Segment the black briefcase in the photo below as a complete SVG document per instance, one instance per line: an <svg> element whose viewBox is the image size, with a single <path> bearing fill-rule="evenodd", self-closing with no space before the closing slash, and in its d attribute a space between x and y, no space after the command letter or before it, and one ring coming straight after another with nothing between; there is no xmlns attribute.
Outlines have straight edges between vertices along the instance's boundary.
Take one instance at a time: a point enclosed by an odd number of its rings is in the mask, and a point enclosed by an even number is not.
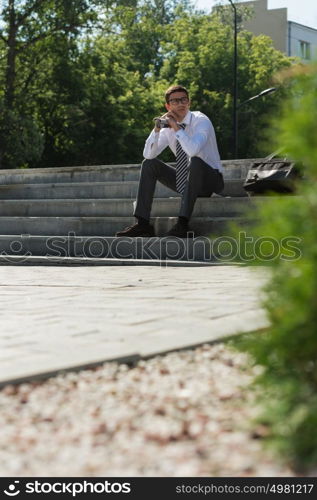
<svg viewBox="0 0 317 500"><path fill-rule="evenodd" d="M295 162L287 159L273 158L276 153L274 153L262 161L254 162L248 172L245 182L243 186L245 190L251 194L261 194L269 192L286 193L291 193L295 191L295 182L300 175L300 171Z"/></svg>

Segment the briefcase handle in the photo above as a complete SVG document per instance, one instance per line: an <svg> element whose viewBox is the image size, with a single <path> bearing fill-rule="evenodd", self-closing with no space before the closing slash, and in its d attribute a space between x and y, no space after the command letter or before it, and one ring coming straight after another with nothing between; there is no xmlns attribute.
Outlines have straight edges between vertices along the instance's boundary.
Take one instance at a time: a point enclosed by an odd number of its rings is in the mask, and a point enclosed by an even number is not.
<svg viewBox="0 0 317 500"><path fill-rule="evenodd" d="M283 148L280 148L278 149L269 155L265 158L264 159L264 163L265 161L269 161L271 160L277 155L281 152L282 152ZM287 157L285 155L284 160L285 161L287 161Z"/></svg>

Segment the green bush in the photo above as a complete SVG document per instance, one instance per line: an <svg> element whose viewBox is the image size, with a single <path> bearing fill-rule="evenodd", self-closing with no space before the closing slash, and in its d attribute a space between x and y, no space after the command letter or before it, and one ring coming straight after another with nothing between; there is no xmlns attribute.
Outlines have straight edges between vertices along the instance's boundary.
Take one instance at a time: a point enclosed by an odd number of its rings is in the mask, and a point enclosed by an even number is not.
<svg viewBox="0 0 317 500"><path fill-rule="evenodd" d="M44 147L44 138L35 122L29 117L22 116L15 112L4 109L0 113L0 168L24 168L28 167L30 163L36 164L41 157Z"/></svg>
<svg viewBox="0 0 317 500"><path fill-rule="evenodd" d="M300 470L317 463L317 259L317 66L311 65L297 68L285 77L289 82L292 95L285 104L281 118L274 126L280 146L284 147L290 157L303 163L305 179L298 185L297 196L271 197L270 202L261 207L257 215L259 222L255 227L253 236L268 236L280 242L286 237L294 237L296 250L280 251L266 264L270 266L271 276L266 287L265 306L271 325L265 332L242 337L238 345L252 354L256 364L262 365L263 371L256 381L264 408L261 418L270 428L268 440L282 452L292 464Z"/></svg>

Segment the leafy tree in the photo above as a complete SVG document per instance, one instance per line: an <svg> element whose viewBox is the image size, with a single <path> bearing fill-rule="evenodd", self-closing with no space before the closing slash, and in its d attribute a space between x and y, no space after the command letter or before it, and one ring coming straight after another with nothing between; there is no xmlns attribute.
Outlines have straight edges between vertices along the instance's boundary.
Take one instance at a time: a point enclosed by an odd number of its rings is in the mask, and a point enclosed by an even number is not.
<svg viewBox="0 0 317 500"><path fill-rule="evenodd" d="M232 25L222 24L217 13L209 16L203 15L185 15L180 19L176 20L168 29L169 35L164 47L164 62L159 76L169 81L182 82L189 87L192 97L193 105L211 117L215 127L222 158L230 157L232 122L233 40ZM273 48L271 38L264 36L255 36L248 32L242 30L238 35L238 81L239 103L243 101L272 85L273 77L277 70L290 66L292 60ZM260 143L263 125L261 120L266 116L276 112L279 102L285 97L285 93L281 87L279 92L264 99L255 101L251 106L243 108L239 111L240 139L240 153L244 157L257 156L264 152Z"/></svg>
<svg viewBox="0 0 317 500"><path fill-rule="evenodd" d="M31 119L25 116L22 117L13 111L7 109L6 113L0 113L0 154L3 154L2 158L0 157L7 168L14 168L18 165L21 167L27 167L29 162L37 162L43 151L43 137L36 123Z"/></svg>
<svg viewBox="0 0 317 500"><path fill-rule="evenodd" d="M47 135L46 146L42 160L43 164L55 164L58 160L65 164L91 164L134 161L140 160L140 153L144 139L144 115L153 114L155 109L154 104L149 95L141 84L139 73L127 69L128 63L126 55L122 54L117 45L110 39L100 39L94 43L88 44L76 59L76 67L69 68L70 74L67 80L68 86L72 79L77 89L75 93L68 87L68 101L64 93L62 106L58 101L61 95L60 82L59 78L55 80L55 86L59 81L57 90L52 89L54 93L49 100L51 108L50 113L43 105L41 112Z"/></svg>
<svg viewBox="0 0 317 500"><path fill-rule="evenodd" d="M153 124L152 119L162 107L163 87L156 83L152 85L155 66L159 66L160 55L149 38L162 36L165 24L174 20L173 8L179 13L186 3L162 0L154 2L119 2L115 5L108 5L101 15L97 31L79 43L59 48L55 41L46 51L50 60L47 68L42 72L37 85L43 98L37 95L38 113L45 130L45 149L39 165L86 163L90 164L97 163L140 162L145 137ZM139 32L143 33L144 38L141 44L139 38ZM156 17L155 34L153 20L154 13ZM156 90L162 88L161 94ZM159 13L155 12L160 6Z"/></svg>
<svg viewBox="0 0 317 500"><path fill-rule="evenodd" d="M129 56L129 69L139 71L140 75L144 78L149 71L157 75L163 63L163 55L161 49L161 45L165 38L165 28L170 25L185 12L195 12L189 0L126 0L117 3L115 7L106 10L105 16L103 33L116 36L117 42L121 44L122 52Z"/></svg>
<svg viewBox="0 0 317 500"><path fill-rule="evenodd" d="M2 2L3 6L1 15L3 22L3 27L0 31L0 36L7 49L5 94L4 99L4 103L7 108L13 109L14 102L17 83L17 63L18 56L40 41L48 38L55 34L68 34L71 36L77 36L82 28L88 26L95 16L93 8L96 2L85 0L9 0Z"/></svg>
<svg viewBox="0 0 317 500"><path fill-rule="evenodd" d="M139 162L145 139L156 115L164 111L163 94L167 86L175 82L186 84L192 93L193 105L210 116L215 126L222 158L229 157L231 135L233 34L231 24L224 22L217 13L207 16L193 9L189 0L119 0L115 1L89 0L6 0L2 15L2 27L0 31L0 78L4 88L0 98L2 140L0 144L0 165L5 166L43 166L102 163ZM275 71L290 64L290 60L273 49L268 38L255 37L241 30L239 34L239 88L241 101L269 86ZM273 112L284 92L280 92L240 110L240 156L252 156L262 152L258 141L262 136L263 124L259 120ZM15 116L14 121L33 123L33 133L25 135L24 142L33 137L28 147L17 146L21 137L14 132L17 128L5 126Z"/></svg>
<svg viewBox="0 0 317 500"><path fill-rule="evenodd" d="M82 29L87 28L96 15L93 9L95 1L81 0L9 0L2 2L0 38L2 42L2 48L5 52L4 79L4 90L0 107L0 121L1 127L0 132L2 136L0 156L0 165L12 166L9 158L15 157L20 164L39 157L42 149L36 146L32 152L32 144L28 144L24 149L15 148L15 140L19 143L19 136L14 137L15 127L9 129L3 124L10 123L13 119L22 123L30 123L32 116L26 116L24 105L27 100L26 93L35 74L37 67L33 67L32 62L42 59L37 50L34 54L33 48L55 36L76 37ZM39 134L38 126L34 123L32 135L26 134L25 138ZM40 134L35 142L38 146L41 141ZM21 156L16 155L17 150L21 150Z"/></svg>

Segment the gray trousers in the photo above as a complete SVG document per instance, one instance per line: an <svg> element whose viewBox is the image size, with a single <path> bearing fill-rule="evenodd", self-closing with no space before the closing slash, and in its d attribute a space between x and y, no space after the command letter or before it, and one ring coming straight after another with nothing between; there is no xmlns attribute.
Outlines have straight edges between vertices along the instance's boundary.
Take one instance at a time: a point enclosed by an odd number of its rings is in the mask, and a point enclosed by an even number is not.
<svg viewBox="0 0 317 500"><path fill-rule="evenodd" d="M192 157L189 165L187 181L181 200L179 215L190 219L197 197L207 197L211 196L213 192L219 193L223 190L224 186L223 176L218 170L211 167L198 157ZM152 159L146 159L142 162L134 215L149 220L156 183L157 179L164 185L176 192L176 169L156 158Z"/></svg>

